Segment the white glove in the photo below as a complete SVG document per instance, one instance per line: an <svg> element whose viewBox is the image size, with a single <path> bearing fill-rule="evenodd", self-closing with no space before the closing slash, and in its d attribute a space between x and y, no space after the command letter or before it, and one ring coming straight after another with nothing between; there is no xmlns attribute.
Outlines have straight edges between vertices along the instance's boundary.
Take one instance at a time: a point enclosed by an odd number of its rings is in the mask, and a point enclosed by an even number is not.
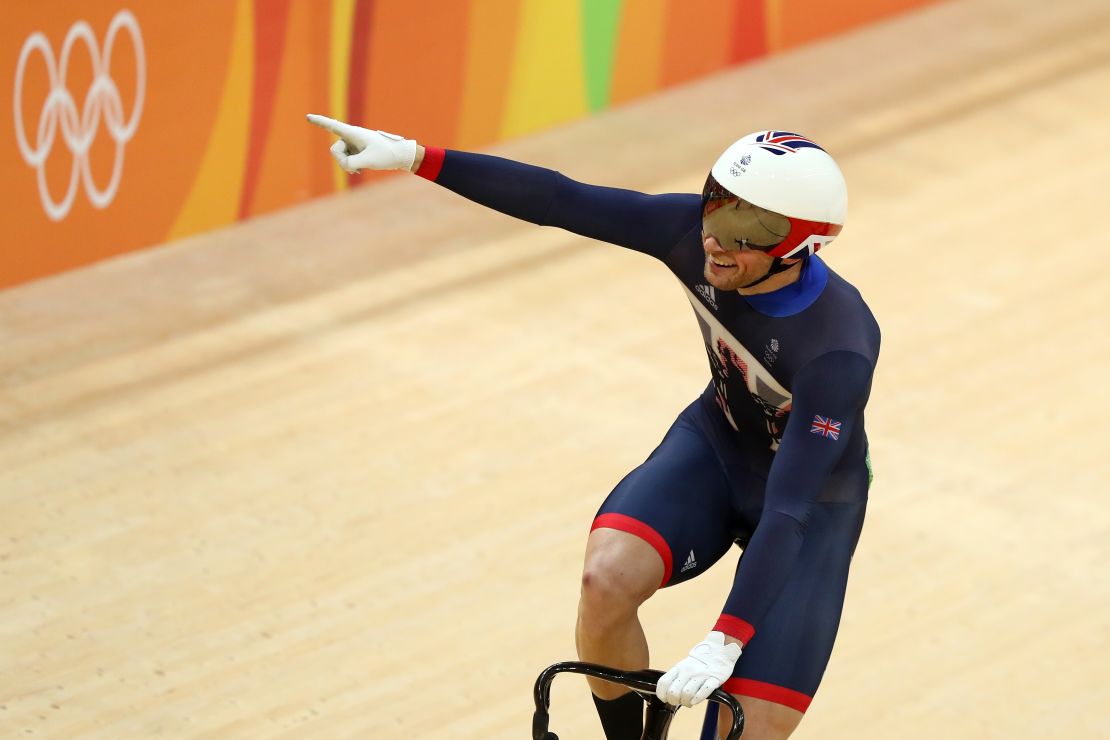
<svg viewBox="0 0 1110 740"><path fill-rule="evenodd" d="M417 149L416 141L385 132L358 127L319 115L307 114L307 121L341 137L331 148L332 155L341 167L350 174L355 174L363 169L378 170L410 170L414 162Z"/></svg>
<svg viewBox="0 0 1110 740"><path fill-rule="evenodd" d="M706 639L694 647L687 657L659 678L656 693L659 699L670 704L691 707L701 702L731 677L735 665L741 654L741 647L734 643L725 644L725 637L723 633L715 631L709 633Z"/></svg>

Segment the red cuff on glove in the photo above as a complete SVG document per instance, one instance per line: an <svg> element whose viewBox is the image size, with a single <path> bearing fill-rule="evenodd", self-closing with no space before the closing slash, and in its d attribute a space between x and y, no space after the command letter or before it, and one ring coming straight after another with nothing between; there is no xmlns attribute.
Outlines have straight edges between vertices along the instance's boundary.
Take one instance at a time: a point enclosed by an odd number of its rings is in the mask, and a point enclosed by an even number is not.
<svg viewBox="0 0 1110 740"><path fill-rule="evenodd" d="M714 626L712 631L719 631L741 641L746 646L754 634L755 629L752 625L741 619L723 613Z"/></svg>
<svg viewBox="0 0 1110 740"><path fill-rule="evenodd" d="M441 148L425 147L425 153L421 165L414 174L432 181L436 180L441 171L445 156L445 150Z"/></svg>

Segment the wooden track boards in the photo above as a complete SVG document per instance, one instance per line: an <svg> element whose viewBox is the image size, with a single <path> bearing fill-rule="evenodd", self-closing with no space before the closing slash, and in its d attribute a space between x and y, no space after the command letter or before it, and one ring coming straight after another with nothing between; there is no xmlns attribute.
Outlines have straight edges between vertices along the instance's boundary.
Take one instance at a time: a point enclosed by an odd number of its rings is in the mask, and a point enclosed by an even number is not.
<svg viewBox="0 0 1110 740"><path fill-rule="evenodd" d="M613 484L644 457L707 378L703 349L682 290L650 259L488 213L414 177L397 180L0 294L0 578L0 737L524 738L530 725L529 685L542 666L571 656L581 548L594 510ZM497 148L498 153L556 168L582 180L657 191L697 189L711 160L738 134L765 126L803 131L839 156L852 190L849 224L826 258L867 296L885 333L868 419L877 476L834 661L797 738L1086 738L1110 736L1107 620L1110 464L1100 418L1108 403L1106 185L1110 175L1110 10L1103 1L977 0L946 4ZM657 666L668 667L714 622L731 578L732 554L702 579L656 596L643 612ZM585 688L567 677L555 685L553 727L566 740L600 737ZM692 738L701 712L680 712L674 737Z"/></svg>

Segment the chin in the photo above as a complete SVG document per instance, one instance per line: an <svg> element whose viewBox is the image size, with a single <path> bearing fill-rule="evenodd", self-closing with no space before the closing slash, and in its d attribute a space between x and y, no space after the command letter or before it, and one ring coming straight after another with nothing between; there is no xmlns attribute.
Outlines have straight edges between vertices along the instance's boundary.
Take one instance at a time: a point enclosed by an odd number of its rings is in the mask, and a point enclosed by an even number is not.
<svg viewBox="0 0 1110 740"><path fill-rule="evenodd" d="M708 269L702 274L708 284L718 290L725 291L735 290L742 284L738 276L731 276L727 278L718 277Z"/></svg>

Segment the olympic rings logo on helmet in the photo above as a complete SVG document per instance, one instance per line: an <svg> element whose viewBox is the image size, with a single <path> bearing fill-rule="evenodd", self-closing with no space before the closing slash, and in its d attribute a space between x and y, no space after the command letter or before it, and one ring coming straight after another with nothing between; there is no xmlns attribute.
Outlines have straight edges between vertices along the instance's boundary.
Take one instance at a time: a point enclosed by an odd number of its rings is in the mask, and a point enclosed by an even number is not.
<svg viewBox="0 0 1110 740"><path fill-rule="evenodd" d="M139 123L144 101L146 76L145 57L141 31L137 19L130 11L120 10L113 18L108 28L102 56L91 25L81 19L68 29L57 60L47 37L41 32L34 32L25 40L17 63L14 90L14 113L16 137L23 160L36 170L39 192L44 210L51 220L60 221L67 216L74 202L79 181L93 206L101 210L109 205L117 193L122 173L125 144L133 138ZM40 114L33 147L24 128L22 97L27 64L34 51L41 53L45 62L49 79L49 90ZM126 30L131 37L136 60L136 93L132 111L125 121L119 88L111 76L111 62L115 42L120 30ZM106 187L99 188L92 177L89 153L99 127L102 113L108 134L116 145L112 175ZM65 145L73 157L68 188L59 202L51 195L46 178L45 164L54 146L59 130ZM85 42L92 62L93 77L79 109L75 98L66 85L71 51L78 40Z"/></svg>

